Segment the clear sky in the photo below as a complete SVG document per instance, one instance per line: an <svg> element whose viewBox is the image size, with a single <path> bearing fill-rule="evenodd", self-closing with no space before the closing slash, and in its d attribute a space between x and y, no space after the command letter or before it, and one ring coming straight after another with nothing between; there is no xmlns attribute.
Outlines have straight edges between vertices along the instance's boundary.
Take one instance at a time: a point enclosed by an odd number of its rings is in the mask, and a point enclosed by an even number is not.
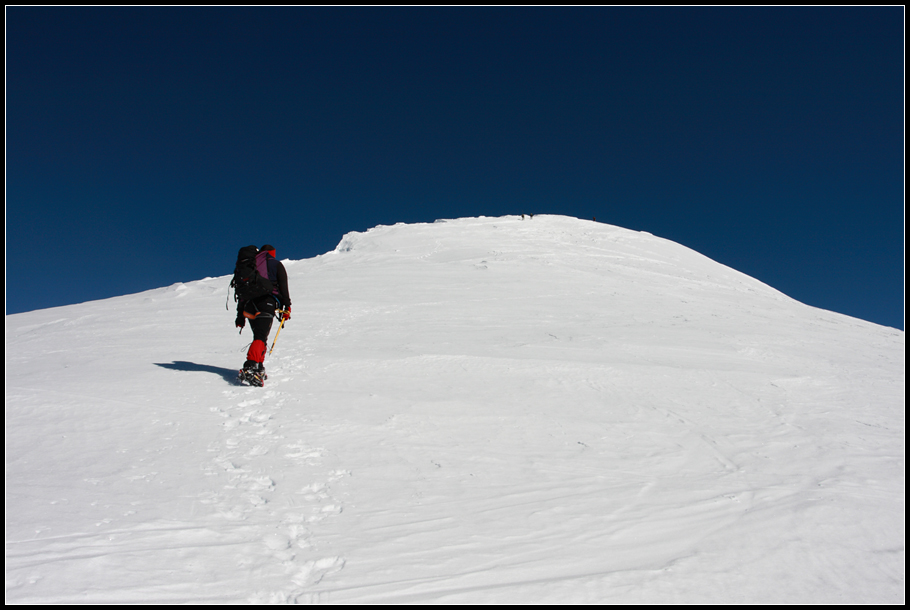
<svg viewBox="0 0 910 610"><path fill-rule="evenodd" d="M130 8L8 7L6 11L6 310L7 314L115 296L231 272L238 247L271 242L280 258L303 259L332 250L345 232L386 224L486 215L549 213L588 218L669 238L750 275L804 303L904 329L904 8L826 8ZM306 286L291 286L295 302L306 300Z"/></svg>

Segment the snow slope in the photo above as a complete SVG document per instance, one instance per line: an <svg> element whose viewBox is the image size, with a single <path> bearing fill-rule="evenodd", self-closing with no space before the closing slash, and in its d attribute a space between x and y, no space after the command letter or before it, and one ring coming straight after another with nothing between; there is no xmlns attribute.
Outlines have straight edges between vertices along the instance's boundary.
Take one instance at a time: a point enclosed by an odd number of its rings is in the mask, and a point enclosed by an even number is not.
<svg viewBox="0 0 910 610"><path fill-rule="evenodd" d="M309 260L287 261L294 310L266 364L270 377L264 389L231 384L251 336L238 336L226 304L228 277L206 279L122 297L6 317L6 602L36 603L315 602L363 603L647 603L904 603L904 333L808 306L678 244L647 234L562 216L458 219L430 224L384 226L345 236L335 251Z"/></svg>

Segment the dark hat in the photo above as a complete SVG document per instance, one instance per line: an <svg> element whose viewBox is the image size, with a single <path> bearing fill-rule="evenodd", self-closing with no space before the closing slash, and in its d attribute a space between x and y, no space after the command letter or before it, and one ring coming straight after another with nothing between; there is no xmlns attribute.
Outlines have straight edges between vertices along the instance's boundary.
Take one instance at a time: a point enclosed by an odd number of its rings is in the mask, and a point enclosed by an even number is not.
<svg viewBox="0 0 910 610"><path fill-rule="evenodd" d="M265 245L264 245L260 248L260 252L265 251L271 251L275 250L274 246L267 244Z"/></svg>

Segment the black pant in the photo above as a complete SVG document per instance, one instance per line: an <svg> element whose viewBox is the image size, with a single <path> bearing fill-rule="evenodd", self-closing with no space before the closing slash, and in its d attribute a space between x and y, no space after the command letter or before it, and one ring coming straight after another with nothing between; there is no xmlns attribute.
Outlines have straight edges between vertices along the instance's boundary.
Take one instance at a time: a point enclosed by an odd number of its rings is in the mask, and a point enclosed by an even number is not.
<svg viewBox="0 0 910 610"><path fill-rule="evenodd" d="M267 295L250 301L246 303L244 310L249 313L257 317L250 319L250 326L253 333L254 340L259 340L267 342L275 312L278 307L277 299L271 295Z"/></svg>

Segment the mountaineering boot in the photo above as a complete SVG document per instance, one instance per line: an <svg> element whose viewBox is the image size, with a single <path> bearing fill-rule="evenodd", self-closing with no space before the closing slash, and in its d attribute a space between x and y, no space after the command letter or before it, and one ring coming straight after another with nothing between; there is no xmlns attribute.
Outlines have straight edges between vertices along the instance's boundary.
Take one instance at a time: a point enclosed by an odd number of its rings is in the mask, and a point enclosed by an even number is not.
<svg viewBox="0 0 910 610"><path fill-rule="evenodd" d="M247 354L247 359L242 370L239 372L238 379L240 383L248 383L249 385L261 387L267 378L264 367L262 363L264 359L266 350L266 345L264 341L256 339L252 342Z"/></svg>
<svg viewBox="0 0 910 610"><path fill-rule="evenodd" d="M258 375L263 381L267 379L269 377L267 377L264 365L261 361L260 363L257 363L256 371L256 375Z"/></svg>
<svg viewBox="0 0 910 610"><path fill-rule="evenodd" d="M243 369L239 370L238 380L241 384L246 383L252 386L262 387L267 377L263 364L251 360L247 360L244 365Z"/></svg>

